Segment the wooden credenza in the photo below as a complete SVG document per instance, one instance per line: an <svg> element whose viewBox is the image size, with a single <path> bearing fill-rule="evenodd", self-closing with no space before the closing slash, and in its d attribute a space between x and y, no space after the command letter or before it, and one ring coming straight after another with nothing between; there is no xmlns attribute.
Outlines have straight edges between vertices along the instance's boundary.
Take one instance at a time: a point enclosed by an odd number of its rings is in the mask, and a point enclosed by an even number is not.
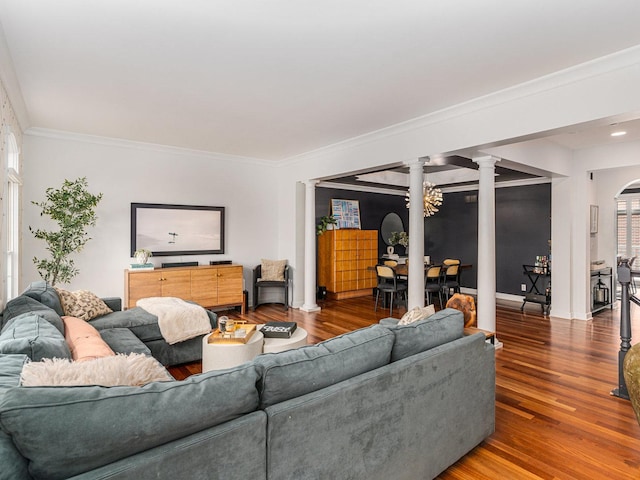
<svg viewBox="0 0 640 480"><path fill-rule="evenodd" d="M166 297L170 296L193 301L204 307L223 307L240 306L244 314L243 279L243 265L223 265L162 268L158 268L151 271L139 271L125 270L125 308L134 308L138 299L149 297Z"/></svg>
<svg viewBox="0 0 640 480"><path fill-rule="evenodd" d="M367 269L377 263L378 253L378 230L339 229L341 230L328 230L318 237L318 277L319 285L326 286L331 297L339 299L370 295L372 290L376 285L376 276L375 271Z"/></svg>

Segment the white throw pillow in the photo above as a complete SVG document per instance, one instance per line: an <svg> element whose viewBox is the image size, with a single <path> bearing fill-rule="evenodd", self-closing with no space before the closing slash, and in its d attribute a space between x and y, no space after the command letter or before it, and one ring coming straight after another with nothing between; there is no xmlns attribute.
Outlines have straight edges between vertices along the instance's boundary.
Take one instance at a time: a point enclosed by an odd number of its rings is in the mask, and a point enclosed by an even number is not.
<svg viewBox="0 0 640 480"><path fill-rule="evenodd" d="M398 323L398 325L407 325L419 320L425 319L436 313L435 312L435 308L433 304L423 307L415 307L405 313Z"/></svg>
<svg viewBox="0 0 640 480"><path fill-rule="evenodd" d="M122 354L81 362L72 362L66 359L45 359L39 362L29 362L24 365L21 374L21 386L66 386L89 385L114 386L141 386L148 383L158 381L169 381L173 379L166 369L154 358L138 353L133 353L126 355Z"/></svg>

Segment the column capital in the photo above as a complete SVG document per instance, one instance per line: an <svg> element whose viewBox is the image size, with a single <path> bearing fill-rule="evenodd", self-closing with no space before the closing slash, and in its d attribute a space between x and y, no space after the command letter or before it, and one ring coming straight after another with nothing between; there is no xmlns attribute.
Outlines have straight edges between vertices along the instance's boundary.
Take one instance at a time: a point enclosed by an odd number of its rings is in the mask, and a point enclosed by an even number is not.
<svg viewBox="0 0 640 480"><path fill-rule="evenodd" d="M305 180L301 183L303 183L308 187L313 187L319 183L319 180L315 179L307 179L309 180Z"/></svg>
<svg viewBox="0 0 640 480"><path fill-rule="evenodd" d="M403 163L411 168L412 167L416 168L414 167L418 166L421 167L425 165L425 160L428 160L428 157L419 157L409 160L403 162Z"/></svg>
<svg viewBox="0 0 640 480"><path fill-rule="evenodd" d="M480 167L487 166L493 166L502 159L499 159L501 158L490 155L485 155L483 156L479 156L471 158L473 162L478 164Z"/></svg>

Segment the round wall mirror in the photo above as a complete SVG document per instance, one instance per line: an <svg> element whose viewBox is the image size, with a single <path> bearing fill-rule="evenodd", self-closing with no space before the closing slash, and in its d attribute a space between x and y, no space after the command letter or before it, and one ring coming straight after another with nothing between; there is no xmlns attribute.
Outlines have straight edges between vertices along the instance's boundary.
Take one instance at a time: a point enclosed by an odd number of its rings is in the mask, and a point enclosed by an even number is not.
<svg viewBox="0 0 640 480"><path fill-rule="evenodd" d="M392 232L400 232L404 231L403 221L397 213L391 212L386 214L382 221L380 229L381 234L382 238L386 245L390 245L389 240Z"/></svg>

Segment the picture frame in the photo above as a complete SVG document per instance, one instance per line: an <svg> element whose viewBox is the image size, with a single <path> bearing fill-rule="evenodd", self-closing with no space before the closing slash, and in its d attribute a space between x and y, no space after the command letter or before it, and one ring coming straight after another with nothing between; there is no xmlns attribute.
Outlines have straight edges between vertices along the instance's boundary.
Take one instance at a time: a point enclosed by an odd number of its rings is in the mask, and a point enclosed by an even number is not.
<svg viewBox="0 0 640 480"><path fill-rule="evenodd" d="M359 201L355 200L333 199L331 201L331 206L332 216L337 220L337 228L341 229L348 228L361 229L360 218Z"/></svg>
<svg viewBox="0 0 640 480"><path fill-rule="evenodd" d="M598 233L598 222L599 210L597 205L591 205L590 208L590 234L594 234Z"/></svg>
<svg viewBox="0 0 640 480"><path fill-rule="evenodd" d="M225 207L138 203L131 203L131 257L136 250L143 249L151 251L154 256L167 256L221 254L225 253Z"/></svg>

